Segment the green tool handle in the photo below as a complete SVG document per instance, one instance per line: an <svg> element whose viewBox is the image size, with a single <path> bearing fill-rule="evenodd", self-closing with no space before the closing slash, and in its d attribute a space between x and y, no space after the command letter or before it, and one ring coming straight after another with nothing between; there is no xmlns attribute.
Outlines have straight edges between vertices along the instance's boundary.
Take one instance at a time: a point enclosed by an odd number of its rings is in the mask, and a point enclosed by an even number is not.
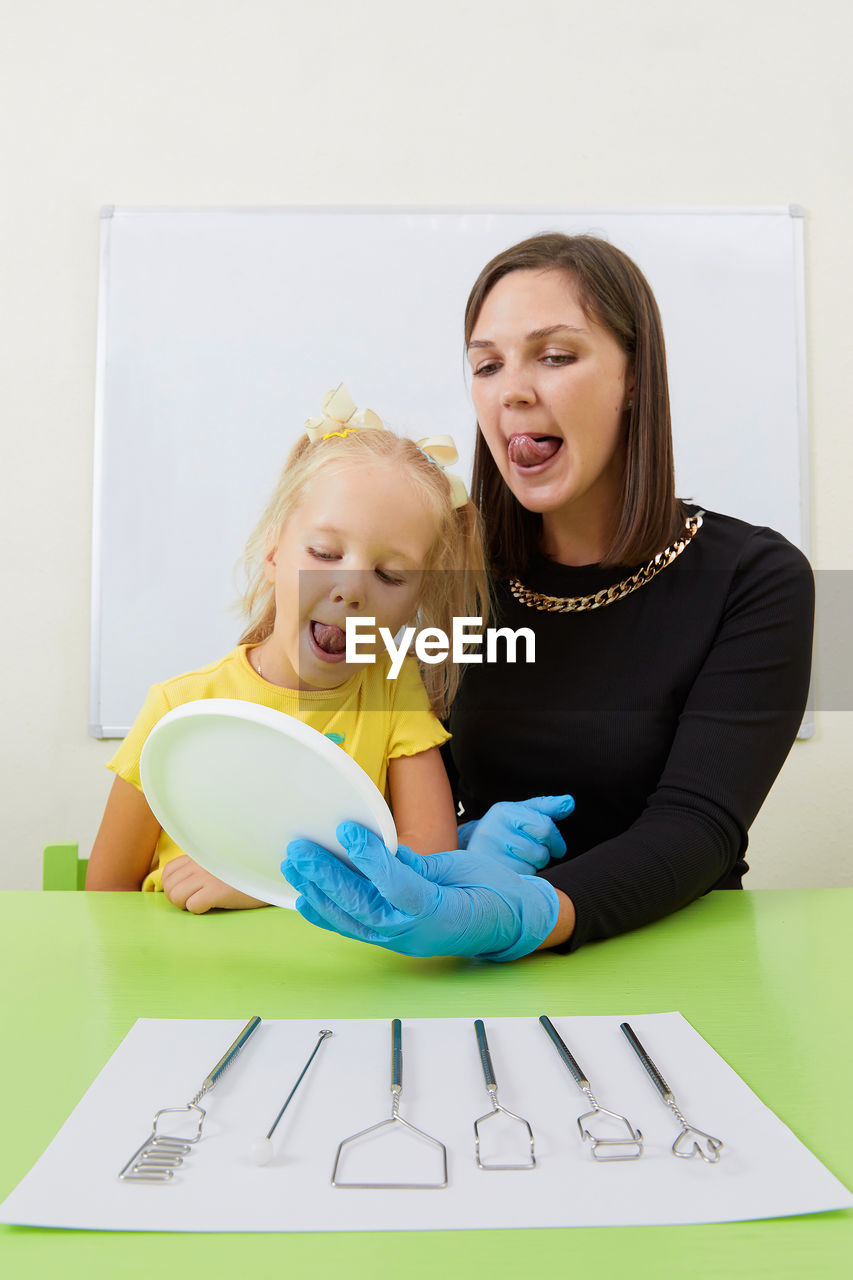
<svg viewBox="0 0 853 1280"><path fill-rule="evenodd" d="M582 1089L589 1089L589 1083L580 1066L560 1036L547 1016L543 1015L538 1020L550 1038L563 1062L568 1068L578 1085Z"/></svg>
<svg viewBox="0 0 853 1280"><path fill-rule="evenodd" d="M629 1024L625 1022L620 1024L620 1028L628 1040L664 1101L668 1103L674 1100L671 1089L652 1060Z"/></svg>
<svg viewBox="0 0 853 1280"><path fill-rule="evenodd" d="M484 1025L483 1020L477 1019L474 1023L476 1037L487 1090L496 1090L497 1085Z"/></svg>
<svg viewBox="0 0 853 1280"><path fill-rule="evenodd" d="M391 1025L392 1031L391 1054L391 1085L392 1091L402 1091L402 1054L401 1023L400 1019L393 1019Z"/></svg>
<svg viewBox="0 0 853 1280"><path fill-rule="evenodd" d="M222 1075L232 1063L249 1038L261 1023L261 1018L255 1015L246 1025L220 1060L207 1076L202 1086L202 1092L207 1092L212 1089Z"/></svg>

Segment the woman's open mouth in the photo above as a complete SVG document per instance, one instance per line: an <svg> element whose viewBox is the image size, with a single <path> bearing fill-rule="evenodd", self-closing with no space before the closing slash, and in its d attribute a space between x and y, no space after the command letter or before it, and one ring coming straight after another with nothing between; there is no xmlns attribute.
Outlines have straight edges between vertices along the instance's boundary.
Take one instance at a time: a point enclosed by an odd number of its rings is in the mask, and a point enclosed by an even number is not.
<svg viewBox="0 0 853 1280"><path fill-rule="evenodd" d="M335 663L345 660L346 636L344 630L335 624L329 624L316 620L311 620L309 627L309 633L312 651L323 661Z"/></svg>
<svg viewBox="0 0 853 1280"><path fill-rule="evenodd" d="M541 467L550 462L562 447L563 440L558 437L521 433L510 436L507 446L509 461L520 470L528 471Z"/></svg>

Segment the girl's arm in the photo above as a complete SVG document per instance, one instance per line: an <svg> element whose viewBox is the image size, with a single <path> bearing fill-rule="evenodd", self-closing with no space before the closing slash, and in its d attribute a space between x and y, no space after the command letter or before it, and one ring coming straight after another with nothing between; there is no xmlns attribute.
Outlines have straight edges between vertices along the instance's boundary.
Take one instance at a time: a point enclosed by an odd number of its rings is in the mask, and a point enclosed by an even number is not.
<svg viewBox="0 0 853 1280"><path fill-rule="evenodd" d="M142 792L120 776L116 776L107 803L103 819L90 856L86 880L86 890L138 891L150 868L161 829ZM176 905L193 913L203 913L213 907L242 909L268 905L234 889L205 871L186 854L166 862L162 874L164 894Z"/></svg>
<svg viewBox="0 0 853 1280"><path fill-rule="evenodd" d="M116 776L107 803L102 821L90 856L86 880L86 890L138 891L150 868L161 828L141 791L120 776Z"/></svg>
<svg viewBox="0 0 853 1280"><path fill-rule="evenodd" d="M407 845L417 853L426 855L456 849L458 844L456 819L451 789L438 746L416 754L394 757L388 762L388 777L392 810L400 844Z"/></svg>

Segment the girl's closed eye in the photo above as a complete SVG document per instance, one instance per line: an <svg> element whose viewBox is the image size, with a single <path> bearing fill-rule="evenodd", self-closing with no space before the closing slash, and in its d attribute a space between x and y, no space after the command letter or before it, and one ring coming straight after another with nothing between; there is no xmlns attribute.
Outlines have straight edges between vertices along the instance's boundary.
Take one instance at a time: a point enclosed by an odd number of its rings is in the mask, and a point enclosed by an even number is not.
<svg viewBox="0 0 853 1280"><path fill-rule="evenodd" d="M387 585L400 586L406 585L407 579L400 574L393 571L380 568L377 568L375 571L378 578Z"/></svg>
<svg viewBox="0 0 853 1280"><path fill-rule="evenodd" d="M313 558L325 561L330 561L337 560L341 558L339 553L320 547L310 546L306 548L309 555Z"/></svg>

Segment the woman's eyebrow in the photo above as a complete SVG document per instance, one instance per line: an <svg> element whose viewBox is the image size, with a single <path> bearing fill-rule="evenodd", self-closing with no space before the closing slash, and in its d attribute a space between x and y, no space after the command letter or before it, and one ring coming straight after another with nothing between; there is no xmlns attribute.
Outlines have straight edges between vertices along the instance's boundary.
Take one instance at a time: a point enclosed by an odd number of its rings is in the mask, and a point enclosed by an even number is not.
<svg viewBox="0 0 853 1280"><path fill-rule="evenodd" d="M588 330L581 327L558 323L554 325L536 329L526 335L526 341L537 341L551 336L558 333L588 334ZM486 339L482 340L472 340L468 345L468 350L479 348L490 348L496 345L495 340Z"/></svg>
<svg viewBox="0 0 853 1280"><path fill-rule="evenodd" d="M528 340L537 340L551 336L556 333L565 332L575 334L586 334L589 332L586 328L559 323L558 324L534 330L527 335Z"/></svg>

